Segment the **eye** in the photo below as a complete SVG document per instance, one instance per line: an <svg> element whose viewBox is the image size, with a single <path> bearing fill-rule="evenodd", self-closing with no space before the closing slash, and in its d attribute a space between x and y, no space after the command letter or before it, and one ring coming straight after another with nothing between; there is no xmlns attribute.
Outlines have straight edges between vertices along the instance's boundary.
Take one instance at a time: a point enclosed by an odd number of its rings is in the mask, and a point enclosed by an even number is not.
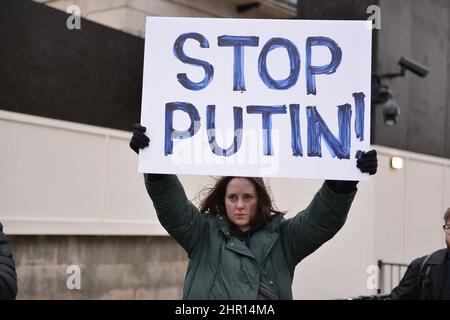
<svg viewBox="0 0 450 320"><path fill-rule="evenodd" d="M249 201L253 199L255 197L251 194L245 194L244 197L245 200Z"/></svg>
<svg viewBox="0 0 450 320"><path fill-rule="evenodd" d="M235 202L237 200L237 196L234 194L229 194L231 195L227 195L229 196L227 197L230 201Z"/></svg>

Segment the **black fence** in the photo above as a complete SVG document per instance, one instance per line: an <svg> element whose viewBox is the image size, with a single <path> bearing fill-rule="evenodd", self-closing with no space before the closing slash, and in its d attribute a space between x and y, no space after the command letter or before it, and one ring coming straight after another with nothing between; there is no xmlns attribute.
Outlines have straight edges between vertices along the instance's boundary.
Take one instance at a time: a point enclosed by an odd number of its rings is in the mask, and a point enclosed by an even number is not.
<svg viewBox="0 0 450 320"><path fill-rule="evenodd" d="M379 285L377 291L378 295L389 294L393 288L397 286L406 271L408 264L398 263L386 262L382 260L378 260L379 276Z"/></svg>
<svg viewBox="0 0 450 320"><path fill-rule="evenodd" d="M377 261L379 271L378 278L378 285L377 294L371 295L360 295L355 297L351 297L343 300L388 300L392 289L396 287L402 278L409 264L399 263L386 262L382 260Z"/></svg>

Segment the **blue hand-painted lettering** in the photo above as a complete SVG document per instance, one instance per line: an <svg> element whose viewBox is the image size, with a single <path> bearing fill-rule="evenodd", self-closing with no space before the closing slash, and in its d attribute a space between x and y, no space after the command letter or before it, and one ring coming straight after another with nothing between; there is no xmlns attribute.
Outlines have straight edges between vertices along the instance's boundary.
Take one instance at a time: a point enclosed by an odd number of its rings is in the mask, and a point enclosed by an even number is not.
<svg viewBox="0 0 450 320"><path fill-rule="evenodd" d="M330 38L324 37L308 37L306 43L306 74L307 94L311 94L315 95L316 93L315 75L322 74L331 74L335 72L337 68L340 64L342 57L342 50L335 41ZM331 61L328 65L316 66L311 66L312 60L311 46L326 46L330 50L331 54Z"/></svg>
<svg viewBox="0 0 450 320"><path fill-rule="evenodd" d="M259 44L259 38L252 36L236 36L224 35L218 37L218 46L223 47L230 46L234 46L234 55L233 78L233 91L245 91L244 66L244 53L243 46L257 47Z"/></svg>
<svg viewBox="0 0 450 320"><path fill-rule="evenodd" d="M194 82L189 79L185 73L181 73L177 74L177 78L181 85L187 89L192 90L201 90L207 87L210 82L212 81L214 73L214 69L212 65L205 61L189 57L184 53L183 48L184 44L187 39L192 39L197 40L200 44L200 48L209 48L209 43L207 39L201 34L192 32L193 33L185 33L180 35L175 41L173 48L173 52L175 56L181 61L187 64L190 64L202 67L205 72L205 76L203 80L199 82Z"/></svg>

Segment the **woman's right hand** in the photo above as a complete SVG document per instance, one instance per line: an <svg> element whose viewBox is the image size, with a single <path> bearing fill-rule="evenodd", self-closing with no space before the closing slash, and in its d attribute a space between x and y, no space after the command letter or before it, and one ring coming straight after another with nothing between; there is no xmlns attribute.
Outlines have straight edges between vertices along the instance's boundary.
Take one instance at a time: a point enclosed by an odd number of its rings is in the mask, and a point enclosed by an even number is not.
<svg viewBox="0 0 450 320"><path fill-rule="evenodd" d="M131 139L129 144L132 150L133 149L138 155L139 153L139 149L142 149L149 146L149 142L150 140L145 134L146 128L145 128L138 123L134 125L133 135Z"/></svg>

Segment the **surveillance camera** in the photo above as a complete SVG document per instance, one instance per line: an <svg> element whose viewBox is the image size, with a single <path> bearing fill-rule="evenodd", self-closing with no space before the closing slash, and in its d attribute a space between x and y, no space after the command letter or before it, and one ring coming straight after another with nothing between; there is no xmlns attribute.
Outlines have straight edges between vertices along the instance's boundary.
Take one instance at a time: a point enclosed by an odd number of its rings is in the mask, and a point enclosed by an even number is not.
<svg viewBox="0 0 450 320"><path fill-rule="evenodd" d="M397 104L394 99L391 98L385 103L383 107L383 111L384 121L386 125L391 126L395 125L397 123L397 119L400 114L400 110L398 105Z"/></svg>
<svg viewBox="0 0 450 320"><path fill-rule="evenodd" d="M252 2L243 4L240 4L236 6L236 9L238 13L244 13L254 8L259 8L260 6L260 2L256 1Z"/></svg>
<svg viewBox="0 0 450 320"><path fill-rule="evenodd" d="M428 73L429 72L429 68L411 59L403 57L400 58L399 65L401 66L402 70L406 69L421 77L425 77Z"/></svg>
<svg viewBox="0 0 450 320"><path fill-rule="evenodd" d="M371 95L372 99L372 103L377 104L382 104L387 102L388 100L393 98L393 94L391 89L386 85L376 85L372 87L372 93Z"/></svg>

